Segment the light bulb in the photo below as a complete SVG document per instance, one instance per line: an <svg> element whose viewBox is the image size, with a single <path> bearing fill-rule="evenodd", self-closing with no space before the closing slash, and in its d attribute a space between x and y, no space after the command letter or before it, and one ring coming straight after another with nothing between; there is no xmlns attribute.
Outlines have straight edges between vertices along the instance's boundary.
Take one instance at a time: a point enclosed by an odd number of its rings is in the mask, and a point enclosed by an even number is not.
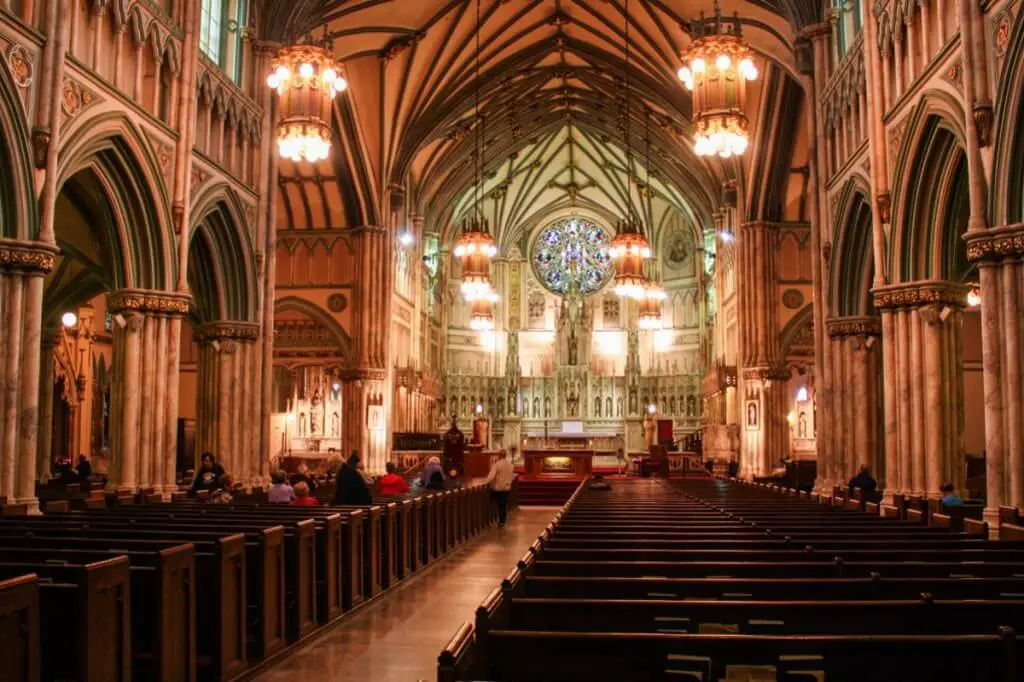
<svg viewBox="0 0 1024 682"><path fill-rule="evenodd" d="M647 259L651 258L651 251L649 247L643 247L641 250L641 254L642 258Z"/></svg>
<svg viewBox="0 0 1024 682"><path fill-rule="evenodd" d="M279 66L276 70L274 75L276 75L279 82L283 83L290 79L290 72L288 68L284 66Z"/></svg>
<svg viewBox="0 0 1024 682"><path fill-rule="evenodd" d="M308 63L304 63L299 67L299 72L300 76L307 79L313 76L313 68L312 64Z"/></svg>
<svg viewBox="0 0 1024 682"><path fill-rule="evenodd" d="M756 79L758 72L756 67L750 58L745 58L740 62L739 69L744 78L751 81Z"/></svg>
<svg viewBox="0 0 1024 682"><path fill-rule="evenodd" d="M698 57L692 61L691 67L694 74L700 74L704 72L706 68L706 64L704 59Z"/></svg>
<svg viewBox="0 0 1024 682"><path fill-rule="evenodd" d="M332 68L329 67L325 70L324 70L321 76L322 80L327 84L333 84L337 77L337 72Z"/></svg>
<svg viewBox="0 0 1024 682"><path fill-rule="evenodd" d="M348 83L346 79L342 76L338 76L332 83L332 87L335 91L339 93L345 91L348 87Z"/></svg>
<svg viewBox="0 0 1024 682"><path fill-rule="evenodd" d="M400 243L404 246L408 246L412 245L414 241L414 237L409 231L404 231L399 234L398 239Z"/></svg>
<svg viewBox="0 0 1024 682"><path fill-rule="evenodd" d="M64 313L61 317L61 321L63 325L67 328L71 328L76 325L78 320L77 315L73 312L69 311Z"/></svg>
<svg viewBox="0 0 1024 682"><path fill-rule="evenodd" d="M679 79L684 83L692 79L692 73L689 67L684 66L679 69L678 74Z"/></svg>
<svg viewBox="0 0 1024 682"><path fill-rule="evenodd" d="M271 74L267 79L267 85L272 89L277 89L280 87L281 83L280 79L278 78L276 74Z"/></svg>
<svg viewBox="0 0 1024 682"><path fill-rule="evenodd" d="M726 71L731 65L731 59L727 54L723 54L718 56L716 60L716 64L717 68L721 71Z"/></svg>

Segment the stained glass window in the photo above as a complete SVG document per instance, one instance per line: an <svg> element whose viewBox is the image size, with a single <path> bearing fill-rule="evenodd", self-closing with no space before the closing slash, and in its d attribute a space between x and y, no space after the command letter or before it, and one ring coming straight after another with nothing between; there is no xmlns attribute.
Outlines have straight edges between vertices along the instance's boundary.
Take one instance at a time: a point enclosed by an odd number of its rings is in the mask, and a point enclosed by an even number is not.
<svg viewBox="0 0 1024 682"><path fill-rule="evenodd" d="M610 238L605 229L587 219L579 217L571 217L557 221L540 232L533 245L531 260L537 278L548 290L559 295L568 294L572 283L582 296L599 290L608 280L614 269L612 260L608 253Z"/></svg>

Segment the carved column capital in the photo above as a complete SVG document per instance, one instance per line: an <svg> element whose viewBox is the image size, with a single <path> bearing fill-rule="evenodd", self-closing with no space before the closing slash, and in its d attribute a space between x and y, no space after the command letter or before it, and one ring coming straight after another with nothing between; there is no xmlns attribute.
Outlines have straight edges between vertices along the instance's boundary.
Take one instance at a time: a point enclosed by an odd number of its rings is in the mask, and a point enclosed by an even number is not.
<svg viewBox="0 0 1024 682"><path fill-rule="evenodd" d="M832 318L826 321L827 334L833 338L852 336L881 336L881 319L873 316L850 316L844 317Z"/></svg>
<svg viewBox="0 0 1024 682"><path fill-rule="evenodd" d="M959 283L937 280L928 280L884 286L872 290L875 308L881 310L904 308L917 308L931 304L964 308L967 304L967 295L971 288Z"/></svg>
<svg viewBox="0 0 1024 682"><path fill-rule="evenodd" d="M191 295L174 292L134 289L121 289L110 295L108 299L108 310L113 313L124 312L156 313L174 315L186 315L190 311Z"/></svg>
<svg viewBox="0 0 1024 682"><path fill-rule="evenodd" d="M968 260L972 262L991 261L998 261L1008 258L1019 258L1024 257L1024 222L1000 227L973 231L969 231L965 234L964 238L967 243L967 252Z"/></svg>
<svg viewBox="0 0 1024 682"><path fill-rule="evenodd" d="M44 275L52 271L59 251L57 247L46 244L40 242L0 239L0 271L17 272L24 274L31 274Z"/></svg>
<svg viewBox="0 0 1024 682"><path fill-rule="evenodd" d="M246 342L255 342L259 337L260 328L258 324L239 321L218 321L196 327L193 332L193 339L201 343L216 340L223 341L228 340Z"/></svg>
<svg viewBox="0 0 1024 682"><path fill-rule="evenodd" d="M887 225L891 220L891 196L889 192L882 192L877 194L875 200L877 212L882 223Z"/></svg>
<svg viewBox="0 0 1024 682"><path fill-rule="evenodd" d="M994 112L992 103L988 101L977 101L974 105L972 115L978 138L978 143L980 147L988 147L992 142L992 130L994 118Z"/></svg>

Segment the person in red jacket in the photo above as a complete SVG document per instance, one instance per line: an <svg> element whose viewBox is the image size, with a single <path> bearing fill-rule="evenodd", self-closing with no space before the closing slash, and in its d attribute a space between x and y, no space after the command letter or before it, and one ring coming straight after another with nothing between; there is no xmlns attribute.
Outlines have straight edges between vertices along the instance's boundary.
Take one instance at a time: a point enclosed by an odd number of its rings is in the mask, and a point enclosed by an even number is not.
<svg viewBox="0 0 1024 682"><path fill-rule="evenodd" d="M378 491L381 496L401 495L409 492L409 486L406 480L401 476L396 473L397 468L395 464L391 462L386 462L386 474L379 479L378 484Z"/></svg>
<svg viewBox="0 0 1024 682"><path fill-rule="evenodd" d="M309 493L309 486L304 482L300 481L294 486L293 490L295 495L294 499L290 502L290 506L319 506L319 504L315 497L312 497Z"/></svg>

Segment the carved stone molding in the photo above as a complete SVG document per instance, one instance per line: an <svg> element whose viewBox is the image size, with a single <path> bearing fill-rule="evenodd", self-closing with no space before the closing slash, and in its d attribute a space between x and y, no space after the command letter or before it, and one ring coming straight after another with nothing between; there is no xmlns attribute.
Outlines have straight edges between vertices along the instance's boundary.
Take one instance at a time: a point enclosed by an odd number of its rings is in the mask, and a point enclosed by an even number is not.
<svg viewBox="0 0 1024 682"><path fill-rule="evenodd" d="M967 255L970 262L985 261L996 261L1006 258L1015 258L1024 256L1024 223L966 233L964 238L967 243Z"/></svg>
<svg viewBox="0 0 1024 682"><path fill-rule="evenodd" d="M184 315L189 312L191 303L191 295L185 294L148 290L129 289L122 289L110 295L108 305L110 312L134 311L148 313L180 314Z"/></svg>
<svg viewBox="0 0 1024 682"><path fill-rule="evenodd" d="M993 106L991 102L980 101L975 103L973 110L973 119L977 133L979 146L986 147L990 145L992 141L992 130L994 118Z"/></svg>
<svg viewBox="0 0 1024 682"><path fill-rule="evenodd" d="M51 139L51 133L49 129L40 127L33 127L31 134L31 144L33 156L33 163L37 169L44 169L46 166L46 160Z"/></svg>
<svg viewBox="0 0 1024 682"><path fill-rule="evenodd" d="M891 196L889 192L878 193L876 197L876 207L880 220L884 224L888 224L891 220Z"/></svg>
<svg viewBox="0 0 1024 682"><path fill-rule="evenodd" d="M880 310L910 307L919 307L931 304L938 304L949 305L963 308L967 305L966 297L971 287L958 283L934 280L884 286L872 290L875 308Z"/></svg>
<svg viewBox="0 0 1024 682"><path fill-rule="evenodd" d="M0 240L0 270L17 272L29 274L33 273L44 274L51 272L55 265L55 261L59 251L56 247L38 242L28 242L9 240Z"/></svg>
<svg viewBox="0 0 1024 682"><path fill-rule="evenodd" d="M238 321L219 321L196 327L193 332L193 339L198 342L229 339L243 341L256 341L259 337L260 328L258 324Z"/></svg>
<svg viewBox="0 0 1024 682"><path fill-rule="evenodd" d="M384 368L367 368L348 368L341 371L340 377L344 382L361 381L384 381L387 377L387 370Z"/></svg>
<svg viewBox="0 0 1024 682"><path fill-rule="evenodd" d="M745 382L752 382L750 381L765 383L775 381L788 381L791 375L788 367L784 364L778 365L747 368L743 368L743 377Z"/></svg>
<svg viewBox="0 0 1024 682"><path fill-rule="evenodd" d="M6 60L13 80L16 86L24 89L31 85L33 78L33 61L31 56L23 46L18 44L14 44L7 50Z"/></svg>
<svg viewBox="0 0 1024 682"><path fill-rule="evenodd" d="M84 109L100 101L102 101L92 91L86 88L71 78L65 77L63 81L61 103L62 111L65 116L64 125L76 116Z"/></svg>
<svg viewBox="0 0 1024 682"><path fill-rule="evenodd" d="M882 332L880 318L871 316L867 317L852 317L845 317L833 318L826 321L827 334L831 337L862 336L880 336Z"/></svg>

